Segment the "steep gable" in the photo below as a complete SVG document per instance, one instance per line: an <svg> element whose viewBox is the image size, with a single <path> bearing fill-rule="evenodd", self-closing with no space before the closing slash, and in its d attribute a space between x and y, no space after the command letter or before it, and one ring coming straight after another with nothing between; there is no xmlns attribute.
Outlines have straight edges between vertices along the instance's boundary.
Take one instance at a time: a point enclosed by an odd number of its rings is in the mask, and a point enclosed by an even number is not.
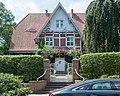
<svg viewBox="0 0 120 96"><path fill-rule="evenodd" d="M60 2L54 10L50 17L48 19L43 27L39 32L35 38L36 43L38 41L40 40L38 40L41 33L42 31L43 33L45 29L45 32L47 28L48 30L48 26L49 26L49 30L46 31L52 32L55 31L62 32L67 31L65 32L71 31L75 31L76 29L77 33L78 31L81 36L81 33L79 29L75 24L72 19L67 13L61 3ZM63 26L65 27L58 29L60 28L56 28L56 20L63 20L64 25Z"/></svg>

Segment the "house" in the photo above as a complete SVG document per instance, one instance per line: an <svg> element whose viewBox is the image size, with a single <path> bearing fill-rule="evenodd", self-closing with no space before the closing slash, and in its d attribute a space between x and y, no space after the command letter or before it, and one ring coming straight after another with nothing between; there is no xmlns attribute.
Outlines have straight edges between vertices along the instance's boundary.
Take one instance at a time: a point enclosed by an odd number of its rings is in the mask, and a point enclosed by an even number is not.
<svg viewBox="0 0 120 96"><path fill-rule="evenodd" d="M71 13L67 13L61 3L59 3L52 13L49 13L47 9L45 12L46 13L30 13L19 22L15 27L13 32L10 46L9 51L11 53L35 53L37 46L41 39L42 38L46 39L45 40L46 47L53 48L66 49L64 50L76 48L80 50L81 52L82 50L82 43L83 41L82 36L83 38L82 33L84 28L85 20L85 13L74 13L73 9L71 9Z"/></svg>

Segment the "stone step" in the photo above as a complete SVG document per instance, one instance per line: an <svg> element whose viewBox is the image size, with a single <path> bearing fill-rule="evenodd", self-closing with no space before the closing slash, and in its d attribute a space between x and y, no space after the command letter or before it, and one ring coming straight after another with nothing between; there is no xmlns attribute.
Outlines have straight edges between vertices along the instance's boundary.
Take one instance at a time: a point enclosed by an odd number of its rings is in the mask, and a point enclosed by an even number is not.
<svg viewBox="0 0 120 96"><path fill-rule="evenodd" d="M47 94L51 91L47 91L41 90L43 91L37 91L33 93L35 94Z"/></svg>
<svg viewBox="0 0 120 96"><path fill-rule="evenodd" d="M48 86L47 84L46 88L61 88L66 86L60 86L62 85L58 86Z"/></svg>
<svg viewBox="0 0 120 96"><path fill-rule="evenodd" d="M73 83L74 82L68 82L70 83L66 82L53 82L46 84L49 86L67 86Z"/></svg>
<svg viewBox="0 0 120 96"><path fill-rule="evenodd" d="M43 91L34 92L39 94L40 93L44 94L48 93L53 90L57 89L62 88L71 84L73 84L73 82L49 82L45 88L46 89L41 90Z"/></svg>

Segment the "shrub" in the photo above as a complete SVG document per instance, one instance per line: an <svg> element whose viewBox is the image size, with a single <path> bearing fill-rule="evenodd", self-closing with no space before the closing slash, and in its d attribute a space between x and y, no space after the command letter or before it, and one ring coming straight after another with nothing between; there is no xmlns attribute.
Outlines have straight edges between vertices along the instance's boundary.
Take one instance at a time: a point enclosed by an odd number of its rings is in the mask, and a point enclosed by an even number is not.
<svg viewBox="0 0 120 96"><path fill-rule="evenodd" d="M33 55L9 55L9 56L7 55L5 56L0 56L0 73L7 73L17 75L22 77L25 82L31 80L36 80L37 76L38 77L43 73L41 69L43 66L43 60L41 56L35 55L31 56Z"/></svg>
<svg viewBox="0 0 120 96"><path fill-rule="evenodd" d="M100 78L102 79L105 78L118 79L120 79L120 76L118 75L114 75L110 76L106 75L102 75Z"/></svg>
<svg viewBox="0 0 120 96"><path fill-rule="evenodd" d="M101 75L105 74L112 75L116 74L120 75L120 52L115 52L117 53L113 52L109 52L111 53L97 53L85 54L80 57L81 69L81 74L85 77L91 79L95 78L99 78Z"/></svg>
<svg viewBox="0 0 120 96"><path fill-rule="evenodd" d="M70 62L72 62L72 59L75 58L79 58L79 57L82 53L77 49L73 49L67 50L63 49L49 48L45 48L41 49L38 49L36 54L41 55L45 58L49 58L53 64L54 61L55 63L55 58L58 57L62 57L63 58L64 56L65 60L65 61Z"/></svg>
<svg viewBox="0 0 120 96"><path fill-rule="evenodd" d="M0 95L3 96L26 96L31 93L31 90L25 86L20 82L22 82L21 78L20 80L18 76L14 76L13 74L6 74L0 73Z"/></svg>
<svg viewBox="0 0 120 96"><path fill-rule="evenodd" d="M108 76L108 78L116 79L120 79L120 76L118 75L114 75L112 76Z"/></svg>

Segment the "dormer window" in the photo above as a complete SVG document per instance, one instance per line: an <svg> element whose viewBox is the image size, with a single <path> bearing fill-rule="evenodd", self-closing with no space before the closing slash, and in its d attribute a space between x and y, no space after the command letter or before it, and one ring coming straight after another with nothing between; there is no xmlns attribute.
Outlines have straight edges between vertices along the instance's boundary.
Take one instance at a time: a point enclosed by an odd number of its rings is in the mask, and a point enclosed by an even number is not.
<svg viewBox="0 0 120 96"><path fill-rule="evenodd" d="M63 28L63 20L56 20L56 28Z"/></svg>

